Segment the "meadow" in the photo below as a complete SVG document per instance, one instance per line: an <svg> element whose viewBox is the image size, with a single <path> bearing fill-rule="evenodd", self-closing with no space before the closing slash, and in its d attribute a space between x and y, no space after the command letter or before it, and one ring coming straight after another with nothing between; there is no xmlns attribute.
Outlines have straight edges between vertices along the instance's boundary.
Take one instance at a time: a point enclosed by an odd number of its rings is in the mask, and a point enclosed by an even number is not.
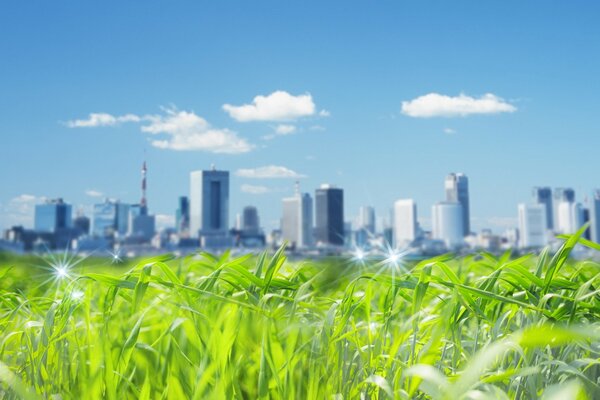
<svg viewBox="0 0 600 400"><path fill-rule="evenodd" d="M580 233L563 237L564 243L556 253L544 252L522 256L481 254L456 257L449 254L410 264L397 257L382 259L363 257L297 261L287 261L283 250L233 258L229 253L217 256L206 253L180 258L165 256L112 264L109 260L54 256L49 259L0 255L0 398L81 399L411 399L600 399L600 263L573 259L568 256L577 243L600 251L600 246L581 239Z"/></svg>

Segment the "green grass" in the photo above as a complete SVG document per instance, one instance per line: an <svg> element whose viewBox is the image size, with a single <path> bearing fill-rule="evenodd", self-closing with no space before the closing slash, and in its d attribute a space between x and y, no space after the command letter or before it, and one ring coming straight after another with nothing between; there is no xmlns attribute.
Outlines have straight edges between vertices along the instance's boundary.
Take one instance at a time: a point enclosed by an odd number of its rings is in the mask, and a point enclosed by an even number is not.
<svg viewBox="0 0 600 400"><path fill-rule="evenodd" d="M54 275L34 267L40 259L0 258L0 398L95 399L258 399L346 399L397 398L470 399L600 398L600 264L590 261L572 261L568 256L579 237L573 234L556 254L512 258L508 254L498 257L487 254L457 258L445 256L398 267L376 261L360 264L341 259L287 263L282 252L237 258L207 254L179 259L164 257L131 262L126 265L94 267L107 261L89 259L69 271L69 277L45 281Z"/></svg>

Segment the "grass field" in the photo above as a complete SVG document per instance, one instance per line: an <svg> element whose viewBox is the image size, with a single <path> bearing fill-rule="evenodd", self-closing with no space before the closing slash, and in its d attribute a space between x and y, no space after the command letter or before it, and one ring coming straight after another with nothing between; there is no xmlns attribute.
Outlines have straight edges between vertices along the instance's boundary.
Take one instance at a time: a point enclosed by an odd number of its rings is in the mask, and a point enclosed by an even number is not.
<svg viewBox="0 0 600 400"><path fill-rule="evenodd" d="M300 262L286 262L283 252L233 258L226 254L218 258L207 254L175 260L167 256L114 265L104 259L86 260L78 264L54 258L42 269L43 259L0 257L0 398L106 399L353 399L396 398L471 399L600 398L600 265L592 261L572 261L568 255L580 238L573 234L557 253L517 257L482 254L458 258L444 256L413 264L390 260L336 259Z"/></svg>

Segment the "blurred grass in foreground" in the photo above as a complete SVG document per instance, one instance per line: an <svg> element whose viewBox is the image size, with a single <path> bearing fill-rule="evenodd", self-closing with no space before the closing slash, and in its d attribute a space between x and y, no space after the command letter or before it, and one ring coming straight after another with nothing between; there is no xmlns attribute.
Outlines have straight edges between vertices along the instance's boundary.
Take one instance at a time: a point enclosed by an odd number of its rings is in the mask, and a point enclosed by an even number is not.
<svg viewBox="0 0 600 400"><path fill-rule="evenodd" d="M235 258L207 254L179 259L158 257L123 266L92 267L100 261L88 260L58 275L56 266L47 271L32 267L40 259L0 258L0 398L95 399L212 399L325 399L386 398L481 399L546 398L551 399L600 398L600 265L591 261L571 261L568 256L582 232L567 238L558 253L511 258L509 254L497 257L487 254L457 258L442 256L409 266L375 261L334 260L288 263L282 252Z"/></svg>

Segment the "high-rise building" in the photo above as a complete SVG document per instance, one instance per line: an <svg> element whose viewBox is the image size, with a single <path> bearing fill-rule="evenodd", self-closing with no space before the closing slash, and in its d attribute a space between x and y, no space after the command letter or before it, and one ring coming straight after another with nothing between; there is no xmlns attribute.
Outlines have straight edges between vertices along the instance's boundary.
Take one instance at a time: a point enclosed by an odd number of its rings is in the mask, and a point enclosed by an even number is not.
<svg viewBox="0 0 600 400"><path fill-rule="evenodd" d="M376 222L375 215L375 209L371 206L361 206L359 209L358 219L357 223L357 227L359 230L363 229L369 234L373 235L375 232L375 226Z"/></svg>
<svg viewBox="0 0 600 400"><path fill-rule="evenodd" d="M80 210L77 215L75 219L73 221L73 226L77 231L79 235L89 235L90 231L90 227L91 223L89 218L83 214L81 210Z"/></svg>
<svg viewBox="0 0 600 400"><path fill-rule="evenodd" d="M177 231L180 235L183 234L189 233L190 223L190 215L189 198L186 196L179 196L178 207L176 211L176 227Z"/></svg>
<svg viewBox="0 0 600 400"><path fill-rule="evenodd" d="M343 190L329 185L325 184L316 190L315 195L316 217L315 236L317 243L340 246L344 244L344 207Z"/></svg>
<svg viewBox="0 0 600 400"><path fill-rule="evenodd" d="M463 229L463 236L466 236L470 234L470 217L469 194L468 177L462 173L451 173L446 178L445 182L446 202L459 202L463 210L462 215L463 220L461 225Z"/></svg>
<svg viewBox="0 0 600 400"><path fill-rule="evenodd" d="M596 190L593 194L591 199L590 206L590 233L591 240L595 242L600 244L600 190Z"/></svg>
<svg viewBox="0 0 600 400"><path fill-rule="evenodd" d="M116 200L106 199L104 203L95 204L93 207L93 223L92 230L93 236L100 237L112 237L116 234L123 236L127 234L129 230L129 219L130 205L122 203Z"/></svg>
<svg viewBox="0 0 600 400"><path fill-rule="evenodd" d="M554 229L554 213L552 197L552 191L550 187L534 187L532 192L533 198L533 202L536 204L544 204L546 212L546 217L547 229Z"/></svg>
<svg viewBox="0 0 600 400"><path fill-rule="evenodd" d="M48 200L42 204L35 205L34 226L35 231L42 233L55 233L59 230L69 228L72 226L72 209L71 205L64 202L62 198Z"/></svg>
<svg viewBox="0 0 600 400"><path fill-rule="evenodd" d="M191 172L190 179L190 231L193 236L208 237L224 237L228 236L229 224L229 171L222 171L216 170L213 165L212 170L203 170Z"/></svg>
<svg viewBox="0 0 600 400"><path fill-rule="evenodd" d="M457 202L438 202L432 208L432 237L435 239L444 241L447 248L452 249L459 247L463 244L464 232L463 225L464 221L463 214L463 206Z"/></svg>
<svg viewBox="0 0 600 400"><path fill-rule="evenodd" d="M558 224L557 228L558 232L565 234L571 234L576 232L583 224L583 208L580 203L561 201L558 205Z"/></svg>
<svg viewBox="0 0 600 400"><path fill-rule="evenodd" d="M556 188L554 192L554 197L556 202L567 202L571 203L575 202L575 191L571 188Z"/></svg>
<svg viewBox="0 0 600 400"><path fill-rule="evenodd" d="M301 193L297 184L294 196L282 199L282 204L281 238L289 242L293 246L299 248L311 247L313 243L313 207L311 195L307 193Z"/></svg>
<svg viewBox="0 0 600 400"><path fill-rule="evenodd" d="M241 230L245 233L250 235L254 235L258 234L260 230L260 226L258 212L256 207L252 206L247 206L243 208Z"/></svg>
<svg viewBox="0 0 600 400"><path fill-rule="evenodd" d="M582 226L587 223L591 222L590 208L588 208L582 207L581 212L581 224ZM591 240L591 231L589 225L588 227L584 232L582 236L584 239Z"/></svg>
<svg viewBox="0 0 600 400"><path fill-rule="evenodd" d="M417 237L417 207L415 201L412 199L399 199L394 204L394 222L393 226L394 230L394 244L396 248L406 247L413 243Z"/></svg>
<svg viewBox="0 0 600 400"><path fill-rule="evenodd" d="M524 203L518 205L519 246L522 248L536 248L545 246L547 243L547 224L546 220L547 214L547 209L545 205L540 203L534 204L522 204Z"/></svg>

